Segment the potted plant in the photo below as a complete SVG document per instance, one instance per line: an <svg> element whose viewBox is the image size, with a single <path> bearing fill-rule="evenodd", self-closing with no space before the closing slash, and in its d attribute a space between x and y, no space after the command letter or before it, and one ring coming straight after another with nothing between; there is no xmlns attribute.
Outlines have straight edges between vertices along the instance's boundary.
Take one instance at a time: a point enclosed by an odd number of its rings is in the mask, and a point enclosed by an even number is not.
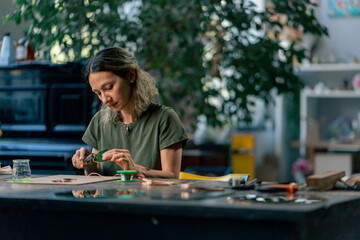
<svg viewBox="0 0 360 240"><path fill-rule="evenodd" d="M26 31L27 37L32 39L39 60L78 61L86 60L98 50L110 46L121 46L130 49L140 60L140 64L152 73L157 79L162 102L175 108L187 126L196 126L196 116L203 115L207 116L207 123L214 126L234 122L251 122L251 107L254 103L254 98L261 98L267 103L273 100L271 92L281 93L296 92L302 87L302 82L294 73L294 61L300 62L305 58L304 49L296 46L296 40L292 40L286 47L282 45L281 34L286 27L317 36L327 35L327 30L317 20L314 14L315 2L310 0L269 1L265 11L259 11L256 5L250 0L229 1L217 1L213 0L165 1L145 0L141 1L117 0L100 1L44 0L34 0L30 1L16 0L19 9L8 15L4 21L16 21L31 20L31 26Z"/></svg>

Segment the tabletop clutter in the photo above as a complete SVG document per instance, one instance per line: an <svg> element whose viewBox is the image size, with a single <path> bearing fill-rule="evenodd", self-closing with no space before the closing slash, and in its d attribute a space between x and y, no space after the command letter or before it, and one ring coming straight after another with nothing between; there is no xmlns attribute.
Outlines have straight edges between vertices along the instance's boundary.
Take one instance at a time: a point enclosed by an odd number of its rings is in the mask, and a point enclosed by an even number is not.
<svg viewBox="0 0 360 240"><path fill-rule="evenodd" d="M327 191L335 189L344 190L360 190L360 173L345 177L345 171L330 171L311 175L306 178L306 183L296 183L294 182L282 184L278 183L266 182L256 179L249 181L249 175L243 174L230 174L219 177L208 177L182 172L180 174L180 179L192 180L192 182L185 183L181 183L181 189L191 190L187 194L210 192L217 192L220 194L212 196L220 196L222 192L229 194L233 191L236 192L250 190L260 193L268 194L266 197L272 201L276 195L282 192L288 195L286 199L295 200L294 194L299 191L305 192L316 191ZM11 177L0 179L9 183L36 184L78 185L116 180L123 183L140 182L144 188L153 186L160 187L169 187L177 184L176 179L158 179L144 178L136 179L132 176L137 172L133 170L127 170L117 171L116 176L103 176L97 173L92 173L88 176L80 175L56 175L31 178L30 159L14 159L12 168L9 166L0 167L0 174L4 174L11 175ZM84 164L88 164L93 161L96 162L104 162L101 155L107 150L103 150L97 154L93 153L85 157L81 160ZM227 182L227 185L202 186L197 183L202 181L223 182ZM243 200L254 200L251 198L259 199L259 195L244 195L246 198L232 197L232 201ZM265 201L265 197L261 196L262 201ZM185 198L180 199L190 199L190 195ZM206 195L208 198L212 195Z"/></svg>
<svg viewBox="0 0 360 240"><path fill-rule="evenodd" d="M249 176L244 174L232 174L222 177L206 178L201 180L210 181L220 181L228 183L226 188L239 191L244 190L254 190L258 192L272 193L279 192L285 192L288 194L295 194L298 190L309 191L315 191L344 190L360 190L360 174L355 174L351 176L345 176L345 171L329 171L319 174L310 175L306 179L306 183L297 183L293 182L284 184L266 182L256 179L249 181ZM134 179L133 174L137 172L132 170L122 171L118 171L117 176L102 176L99 174L89 176L73 175L57 175L42 177L31 178L31 171L28 159L17 159L13 161L13 168L10 166L4 166L0 168L0 175L11 175L11 177L0 179L12 183L43 184L52 184L75 185L114 180L121 182L130 182L141 181L143 186L171 186L177 183L175 181L167 179L152 179L150 178ZM225 189L217 187L208 190L212 190L221 191ZM90 157L95 160L95 156L93 155ZM188 184L187 188L192 186ZM96 161L100 161L97 157ZM181 188L186 188L185 185ZM187 179L194 179L193 177Z"/></svg>

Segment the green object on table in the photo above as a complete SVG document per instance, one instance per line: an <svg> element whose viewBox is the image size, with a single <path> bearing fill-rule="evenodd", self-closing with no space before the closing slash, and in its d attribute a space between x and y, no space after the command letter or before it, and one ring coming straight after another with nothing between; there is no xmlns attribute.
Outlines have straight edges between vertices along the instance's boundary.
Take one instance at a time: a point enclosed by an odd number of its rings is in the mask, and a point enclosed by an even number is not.
<svg viewBox="0 0 360 240"><path fill-rule="evenodd" d="M107 150L108 152L108 149L104 149L106 150L103 150L97 153L99 154L96 154L95 159L92 161L97 162L105 162L102 158L103 152L104 154Z"/></svg>
<svg viewBox="0 0 360 240"><path fill-rule="evenodd" d="M32 180L30 178L27 178L23 179L12 179L13 182L29 182Z"/></svg>
<svg viewBox="0 0 360 240"><path fill-rule="evenodd" d="M135 170L120 170L116 172L119 174L121 174L121 179L117 181L119 182L135 182L135 180L132 180L132 175L138 171Z"/></svg>
<svg viewBox="0 0 360 240"><path fill-rule="evenodd" d="M104 162L106 161L102 159L103 153L104 153L109 150L107 149L101 151L96 154L95 153L91 153L91 154L85 157L84 157L80 160L83 165L86 166L90 164L91 162L95 162L99 163Z"/></svg>

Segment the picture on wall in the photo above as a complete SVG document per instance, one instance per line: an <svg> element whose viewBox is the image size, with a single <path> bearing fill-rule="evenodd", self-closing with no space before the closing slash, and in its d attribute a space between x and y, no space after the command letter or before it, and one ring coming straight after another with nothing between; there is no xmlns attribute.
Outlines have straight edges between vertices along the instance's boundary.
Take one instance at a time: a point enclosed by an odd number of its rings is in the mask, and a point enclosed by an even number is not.
<svg viewBox="0 0 360 240"><path fill-rule="evenodd" d="M349 17L360 16L360 0L328 0L328 15L331 17Z"/></svg>

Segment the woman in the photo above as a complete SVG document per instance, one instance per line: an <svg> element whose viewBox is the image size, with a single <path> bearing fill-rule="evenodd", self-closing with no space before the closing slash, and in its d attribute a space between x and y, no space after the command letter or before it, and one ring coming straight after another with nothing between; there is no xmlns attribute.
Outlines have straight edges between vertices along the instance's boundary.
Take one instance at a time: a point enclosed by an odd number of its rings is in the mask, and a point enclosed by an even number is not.
<svg viewBox="0 0 360 240"><path fill-rule="evenodd" d="M187 140L187 135L177 115L171 108L153 103L154 98L158 93L153 78L139 67L134 57L124 48L112 47L99 52L91 59L86 68L85 75L93 91L99 98L103 104L102 109L95 114L88 127L82 139L87 145L91 146L93 154L108 149L101 157L105 162L100 163L92 162L86 166L80 160L89 155L90 151L83 147L77 151L72 158L73 167L85 170L85 174L95 172L105 175L115 175L118 170L137 170L135 177L179 178L182 150Z"/></svg>

